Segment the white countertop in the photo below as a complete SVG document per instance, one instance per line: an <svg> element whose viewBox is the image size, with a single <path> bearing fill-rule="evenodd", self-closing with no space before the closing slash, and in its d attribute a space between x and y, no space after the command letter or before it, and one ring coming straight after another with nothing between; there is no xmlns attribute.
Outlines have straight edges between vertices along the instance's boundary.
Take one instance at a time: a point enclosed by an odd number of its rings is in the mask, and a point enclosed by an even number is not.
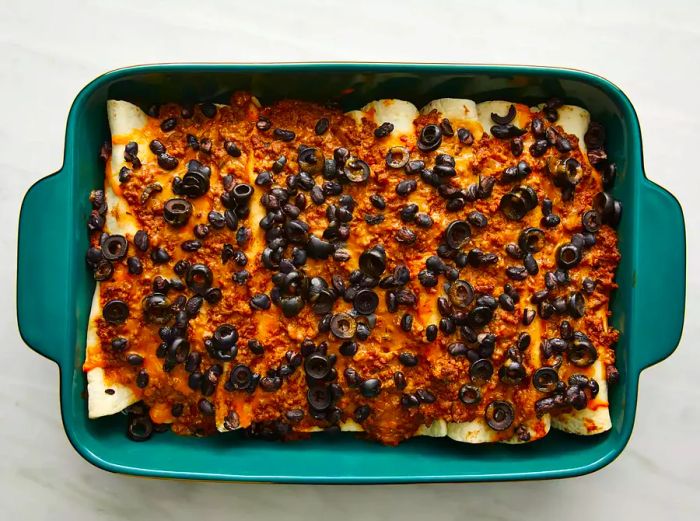
<svg viewBox="0 0 700 521"><path fill-rule="evenodd" d="M700 412L700 349L693 340L699 333L700 296L699 239L695 226L700 219L699 106L700 4L696 2L617 2L588 0L541 8L522 1L492 2L454 2L400 1L394 7L379 1L290 2L291 9L270 0L255 2L128 2L54 2L0 2L0 91L0 171L0 245L5 253L0 259L0 336L4 339L0 359L0 518L93 520L114 519L286 519L327 518L334 513L360 519L547 519L552 517L614 519L700 519ZM22 195L33 182L61 166L66 115L77 92L98 74L119 66L158 61L309 61L314 60L420 61L562 65L603 74L622 88L634 103L642 125L647 176L675 193L683 203L688 233L688 290L685 335L675 355L642 374L636 426L627 450L607 468L586 477L556 481L470 485L373 486L276 486L200 483L136 479L107 473L91 466L75 453L64 434L58 409L58 372L56 366L32 352L19 338L15 315L15 286L17 217Z"/></svg>

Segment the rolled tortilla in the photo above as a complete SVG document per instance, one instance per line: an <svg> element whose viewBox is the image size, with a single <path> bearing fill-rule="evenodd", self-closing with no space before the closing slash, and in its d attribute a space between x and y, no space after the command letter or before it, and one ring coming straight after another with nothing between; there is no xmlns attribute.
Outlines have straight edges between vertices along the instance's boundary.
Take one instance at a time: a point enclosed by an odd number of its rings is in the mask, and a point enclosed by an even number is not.
<svg viewBox="0 0 700 521"><path fill-rule="evenodd" d="M512 103L507 101L495 101L476 104L470 100L444 99L434 101L425 106L421 111L426 114L436 110L439 119L448 118L455 130L461 126L469 128L477 141L484 134L488 135L492 124L491 113L506 115ZM489 427L482 416L468 422L447 422L447 436L457 441L469 443L487 443L499 441L506 443L523 443L516 435L502 440L502 435ZM471 172L459 171L460 165L469 165L473 155L471 147L458 147L460 148L445 150L454 156L461 184L475 181L476 177ZM526 428L530 436L529 441L533 441L546 435L550 427L549 415L539 419L533 415L520 425ZM513 104L517 110L514 124L521 127L526 126L530 119L528 106ZM522 328L530 333L533 339L533 345L539 345L539 324L536 320L529 328ZM529 349L528 356L539 358L538 350ZM538 360L529 360L532 365L539 366ZM520 302L526 302L528 297L523 297Z"/></svg>
<svg viewBox="0 0 700 521"><path fill-rule="evenodd" d="M346 113L359 124L367 120L373 128L387 122L393 124L394 129L383 141L387 152L392 146L406 146L410 148L415 144L416 138L415 120L419 115L417 108L410 102L394 99L385 99L370 102L360 110ZM429 425L420 425L414 436L442 437L446 435L446 424L444 420L438 420ZM341 429L359 431L363 430L361 426L350 419L341 425ZM413 200L425 208L425 204L421 204L420 198L415 194ZM359 254L354 256L355 263L359 258ZM420 321L421 317L415 316L416 320ZM348 247L352 250L352 244Z"/></svg>
<svg viewBox="0 0 700 521"><path fill-rule="evenodd" d="M96 367L87 372L88 416L92 419L117 413L139 400L130 387L118 383L108 384L105 377L104 368ZM101 315L100 296L100 283L97 282L92 301L91 309L87 332L87 359L96 355L100 349L100 343L97 333L97 318Z"/></svg>
<svg viewBox="0 0 700 521"><path fill-rule="evenodd" d="M562 413L552 417L552 426L559 430L580 435L589 435L598 434L609 430L612 426L609 410L605 365L600 356L585 372L589 378L594 378L599 385L599 391L596 397L590 401L585 409ZM559 116L555 123L560 126L568 134L575 135L578 139L580 147L585 156L586 148L584 138L590 123L590 113L583 108L571 105L563 105L557 109ZM608 329L607 305L600 313L599 318L606 333ZM540 110L544 105L539 105L532 110Z"/></svg>
<svg viewBox="0 0 700 521"><path fill-rule="evenodd" d="M124 101L108 100L107 105L108 120L112 137L112 156L105 168L105 192L108 208L105 225L105 232L112 234L119 234L132 237L138 229L137 222L126 200L122 197L119 187L118 173L122 166L128 166L123 158L125 146L129 141L137 141L140 152L148 150L148 144L140 131L144 129L148 121L148 116L137 106ZM102 316L102 308L100 300L100 285L98 281L94 291L88 325L86 344L86 361L88 388L88 414L90 418L96 418L117 413L140 399L128 386L115 382L109 384L104 369L99 366L99 355L101 347L97 332L97 320ZM114 394L107 394L106 389L111 389Z"/></svg>

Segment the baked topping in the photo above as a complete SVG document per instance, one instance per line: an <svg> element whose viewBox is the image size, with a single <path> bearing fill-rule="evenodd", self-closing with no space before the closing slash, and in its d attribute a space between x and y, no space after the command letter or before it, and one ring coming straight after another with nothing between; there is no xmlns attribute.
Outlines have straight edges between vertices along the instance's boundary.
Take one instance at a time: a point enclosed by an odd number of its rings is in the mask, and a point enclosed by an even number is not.
<svg viewBox="0 0 700 521"><path fill-rule="evenodd" d="M397 123L359 124L334 109L288 100L261 109L247 94L236 94L230 106L200 105L198 111L167 104L124 146L129 173L118 172L118 196L132 210L137 232L104 234L107 201L102 190L91 193L93 209L88 221L92 241L86 259L100 285L99 355L89 356L85 368L104 367L109 380L131 388L144 402L129 412L131 439L148 439L155 423L171 423L175 432L201 434L244 427L284 435L355 422L380 442L397 443L436 421L458 423L480 420L502 438L530 436L524 425L530 418L584 408L597 395L598 376L570 379L603 357L611 380L615 332L601 327L618 258L615 231L623 207L602 188L615 174L603 152L604 132L593 124L586 135L588 157L556 122L561 105L554 101L524 123L514 104L504 114L492 113L488 136L431 112L414 120L414 134L401 134Z"/></svg>

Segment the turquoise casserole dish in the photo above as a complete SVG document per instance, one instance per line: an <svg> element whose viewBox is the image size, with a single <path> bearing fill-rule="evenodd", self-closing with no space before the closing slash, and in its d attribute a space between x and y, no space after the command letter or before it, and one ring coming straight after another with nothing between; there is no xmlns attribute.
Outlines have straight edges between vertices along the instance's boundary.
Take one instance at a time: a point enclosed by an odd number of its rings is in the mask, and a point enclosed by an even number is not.
<svg viewBox="0 0 700 521"><path fill-rule="evenodd" d="M629 99L615 86L601 77L575 70L510 66L405 64L315 63L250 65L228 64L168 64L131 67L110 72L95 79L79 93L69 113L63 168L34 184L24 198L19 223L17 302L20 333L29 347L59 364L61 411L66 434L77 451L90 462L106 470L143 476L217 480L316 483L381 483L516 480L569 477L589 473L611 462L624 448L633 429L640 372L670 355L679 343L683 323L685 294L685 231L681 206L672 195L645 177L639 123ZM613 324L621 333L616 355L621 382L610 390L612 430L602 435L581 438L553 430L545 439L526 445L468 445L444 439L415 438L395 448L357 439L352 434L316 435L310 440L294 443L274 443L247 439L238 433L202 439L165 434L141 444L130 442L124 434L125 422L121 416L88 421L85 398L85 378L81 368L84 358L86 329L94 283L83 259L88 240L85 223L90 210L88 192L103 185L103 168L96 158L100 144L109 137L105 107L107 98L125 99L144 106L159 102L227 101L233 90L247 90L267 101L287 97L319 101L336 100L346 109L358 108L369 101L387 97L405 99L419 106L439 97L461 97L475 100L504 99L532 104L553 96L588 109L607 129L609 154L620 169L612 194L625 205L619 232L622 259L616 275L619 288L612 298ZM43 252L55 252L49 259Z"/></svg>

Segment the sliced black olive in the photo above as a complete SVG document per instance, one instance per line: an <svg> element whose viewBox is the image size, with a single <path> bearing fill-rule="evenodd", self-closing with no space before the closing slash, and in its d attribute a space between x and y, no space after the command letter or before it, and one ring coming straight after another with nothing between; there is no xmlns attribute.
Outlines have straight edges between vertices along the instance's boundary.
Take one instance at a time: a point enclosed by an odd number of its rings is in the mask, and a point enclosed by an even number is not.
<svg viewBox="0 0 700 521"><path fill-rule="evenodd" d="M363 396L367 398L370 398L378 396L381 390L381 381L376 378L371 378L363 381L360 385L360 391Z"/></svg>
<svg viewBox="0 0 700 521"><path fill-rule="evenodd" d="M532 383L535 389L541 392L546 393L554 391L559 381L559 377L557 371L550 367L542 367L535 371L532 377Z"/></svg>
<svg viewBox="0 0 700 521"><path fill-rule="evenodd" d="M352 316L346 313L336 313L331 320L330 329L334 336L341 339L349 339L353 337L357 329L357 322Z"/></svg>
<svg viewBox="0 0 700 521"><path fill-rule="evenodd" d="M230 388L234 390L244 390L250 388L253 378L253 373L248 367L242 364L239 364L232 369L229 378Z"/></svg>
<svg viewBox="0 0 700 521"><path fill-rule="evenodd" d="M217 360L231 360L235 358L238 350L237 345L239 337L236 327L229 324L222 324L216 328L211 339L211 347L207 346L210 355Z"/></svg>
<svg viewBox="0 0 700 521"><path fill-rule="evenodd" d="M525 216L528 211L528 206L523 197L515 192L508 192L502 196L499 206L500 209L508 219L515 220L520 220Z"/></svg>
<svg viewBox="0 0 700 521"><path fill-rule="evenodd" d="M540 251L544 245L545 234L543 230L533 227L528 227L521 231L518 240L518 245L521 250L528 253L535 253Z"/></svg>
<svg viewBox="0 0 700 521"><path fill-rule="evenodd" d="M492 362L485 358L474 361L470 366L469 373L472 383L479 386L486 384L492 377L494 370Z"/></svg>
<svg viewBox="0 0 700 521"><path fill-rule="evenodd" d="M379 296L373 291L369 289L363 289L356 294L353 300L353 305L355 310L364 315L370 315L375 311L379 303Z"/></svg>
<svg viewBox="0 0 700 521"><path fill-rule="evenodd" d="M233 197L237 202L239 206L246 205L252 196L254 191L253 187L251 185L243 183L239 183L233 187L232 192Z"/></svg>
<svg viewBox="0 0 700 521"><path fill-rule="evenodd" d="M571 342L567 350L567 359L573 364L578 367L587 367L593 364L597 360L598 356L597 351L589 339L579 336L575 336Z"/></svg>
<svg viewBox="0 0 700 521"><path fill-rule="evenodd" d="M206 265L200 264L193 264L188 270L186 276L186 282L188 287L197 294L204 294L211 286L213 282L213 275L210 269Z"/></svg>
<svg viewBox="0 0 700 521"><path fill-rule="evenodd" d="M498 400L489 403L484 414L488 426L497 431L504 431L512 425L515 415L513 407L509 402Z"/></svg>
<svg viewBox="0 0 700 521"><path fill-rule="evenodd" d="M600 213L595 210L587 210L582 216L582 225L585 230L592 233L599 231L602 224L602 217Z"/></svg>
<svg viewBox="0 0 700 521"><path fill-rule="evenodd" d="M129 309L127 304L123 300L114 299L106 303L103 309L103 318L108 322L114 324L120 324L126 321L129 315Z"/></svg>
<svg viewBox="0 0 700 521"><path fill-rule="evenodd" d="M384 248L379 246L375 246L361 253L359 260L359 267L361 271L374 278L379 278L386 268L386 254Z"/></svg>
<svg viewBox="0 0 700 521"><path fill-rule="evenodd" d="M388 167L395 169L399 169L404 167L408 164L410 156L408 148L403 146L395 146L390 148L387 154L386 159L386 163Z"/></svg>
<svg viewBox="0 0 700 521"><path fill-rule="evenodd" d="M199 161L191 160L187 164L187 172L179 182L175 182L180 178L175 178L173 185L173 191L179 195L185 195L191 198L196 198L202 196L209 190L211 170L209 167L202 165Z"/></svg>
<svg viewBox="0 0 700 521"><path fill-rule="evenodd" d="M170 301L165 295L156 293L145 296L142 302L142 308L145 320L148 322L161 325L167 324L173 318L173 312Z"/></svg>
<svg viewBox="0 0 700 521"><path fill-rule="evenodd" d="M163 217L166 222L175 227L182 227L187 223L192 213L193 208L190 202L184 199L177 198L167 200L163 207Z"/></svg>
<svg viewBox="0 0 700 521"><path fill-rule="evenodd" d="M446 244L451 248L456 250L461 248L468 242L471 237L471 229L469 223L463 220L455 220L448 225L445 231L444 236Z"/></svg>
<svg viewBox="0 0 700 521"><path fill-rule="evenodd" d="M149 440L153 433L153 423L148 415L143 415L129 414L129 417L127 431L127 436L130 440L139 442Z"/></svg>
<svg viewBox="0 0 700 521"><path fill-rule="evenodd" d="M318 411L324 411L330 407L332 402L332 395L328 386L322 385L312 385L307 392L307 400L311 408Z"/></svg>
<svg viewBox="0 0 700 521"><path fill-rule="evenodd" d="M577 318L582 318L585 313L585 300L583 296L580 292L573 292L568 298L566 302L566 308L572 317Z"/></svg>
<svg viewBox="0 0 700 521"><path fill-rule="evenodd" d="M525 203L528 211L532 210L538 205L539 201L537 194L533 188L527 185L521 185L521 186L514 188L512 192L521 196Z"/></svg>
<svg viewBox="0 0 700 521"><path fill-rule="evenodd" d="M496 113L491 113L490 116L493 122L499 125L506 125L512 122L515 117L517 113L515 106L511 104L508 109L507 113L503 116L501 116Z"/></svg>
<svg viewBox="0 0 700 521"><path fill-rule="evenodd" d="M324 169L325 163L325 158L321 150L313 147L306 147L298 153L298 163L301 171L313 174L319 173Z"/></svg>
<svg viewBox="0 0 700 521"><path fill-rule="evenodd" d="M320 354L315 354L306 358L304 362L304 369L306 374L312 378L319 380L324 379L329 373L332 367L328 357Z"/></svg>
<svg viewBox="0 0 700 521"><path fill-rule="evenodd" d="M602 147L605 141L606 134L604 126L599 123L595 122L591 122L584 136L584 141L589 149L594 149Z"/></svg>
<svg viewBox="0 0 700 521"><path fill-rule="evenodd" d="M578 265L582 257L581 250L573 244L568 244L560 245L556 253L556 258L558 266L563 270L567 270Z"/></svg>
<svg viewBox="0 0 700 521"><path fill-rule="evenodd" d="M102 240L101 248L103 257L110 261L119 260L126 256L128 249L128 245L126 239L121 235L111 235Z"/></svg>
<svg viewBox="0 0 700 521"><path fill-rule="evenodd" d="M469 282L462 280L455 280L450 286L448 293L450 302L455 306L461 308L466 308L474 299L474 292L473 288Z"/></svg>
<svg viewBox="0 0 700 521"><path fill-rule="evenodd" d="M417 145L420 150L425 152L435 150L440 146L442 139L442 132L439 126L432 124L425 126L421 131Z"/></svg>
<svg viewBox="0 0 700 521"><path fill-rule="evenodd" d="M361 183L366 181L369 177L371 172L368 163L354 157L349 157L345 163L343 171L348 180L354 183Z"/></svg>
<svg viewBox="0 0 700 521"><path fill-rule="evenodd" d="M472 405L480 403L482 397L481 392L479 388L469 384L465 384L460 388L459 393L459 398L464 404L468 405Z"/></svg>
<svg viewBox="0 0 700 521"><path fill-rule="evenodd" d="M177 363L184 363L187 359L190 352L190 344L186 339L181 337L177 337L172 341L167 350L167 354L169 358Z"/></svg>

